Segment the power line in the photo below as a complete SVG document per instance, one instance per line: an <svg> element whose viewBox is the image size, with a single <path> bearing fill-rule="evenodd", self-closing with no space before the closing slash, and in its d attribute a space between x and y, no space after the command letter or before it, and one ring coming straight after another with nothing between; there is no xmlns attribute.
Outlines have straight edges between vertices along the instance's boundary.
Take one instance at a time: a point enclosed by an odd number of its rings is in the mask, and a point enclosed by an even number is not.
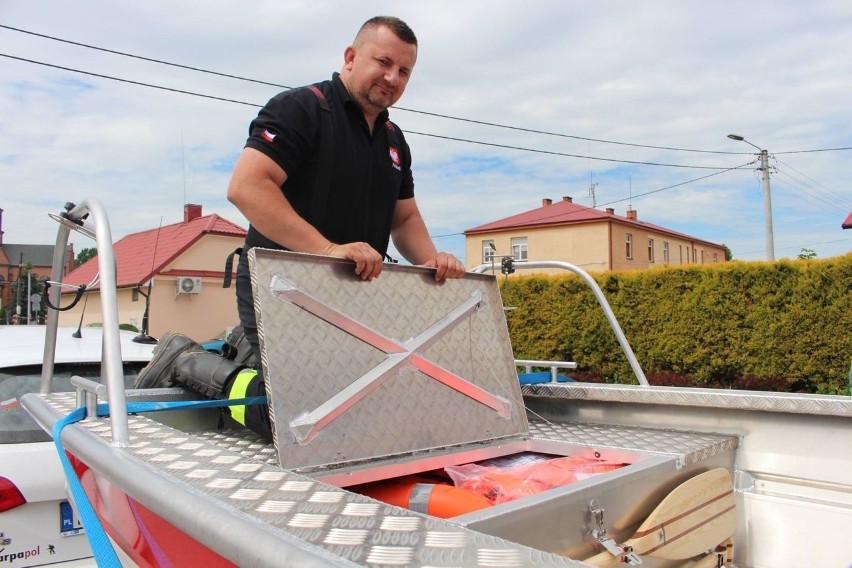
<svg viewBox="0 0 852 568"><path fill-rule="evenodd" d="M752 165L755 162L750 162L745 164L709 174L672 185L638 194L634 194L627 197L607 202L599 205L602 207L645 196L657 193L685 185L709 178L724 173ZM555 214L551 216L541 218L540 220L566 216L565 214ZM512 225L505 225L505 227L514 226ZM580 211L577 212L579 215Z"/></svg>
<svg viewBox="0 0 852 568"><path fill-rule="evenodd" d="M6 29L50 40L108 53L174 67L229 78L260 84L288 89L292 89L293 87L230 74L223 73L147 57L95 46L70 40L60 38L17 28L8 25L0 24L0 28Z"/></svg>
<svg viewBox="0 0 852 568"><path fill-rule="evenodd" d="M536 134L607 144L662 150L728 155L741 155L749 152L715 151L643 144L606 140L502 124L401 107L393 107L397 110L469 123ZM0 28L71 45L150 62L217 76L286 89L291 89L295 87L277 83L210 70L129 53L39 33L3 24L0 24ZM774 154L787 154L821 152L852 150L852 146L831 148L776 152ZM174 89L162 88L164 89L199 96L208 96ZM209 98L245 104L252 104L209 96ZM111 78L115 80L149 86L145 84L123 79ZM101 76L93 73L89 73L94 76ZM25 61L29 61L22 58L16 58ZM39 62L32 63L47 65Z"/></svg>
<svg viewBox="0 0 852 568"><path fill-rule="evenodd" d="M454 116L402 107L393 107L397 110L468 123L536 134L607 144L662 150L729 155L740 155L748 152L713 151L642 144L613 141L579 136L508 125ZM121 56L208 74L286 89L291 89L295 87L195 67L96 46L0 24L1 28L50 40Z"/></svg>
<svg viewBox="0 0 852 568"><path fill-rule="evenodd" d="M799 249L806 248L823 244L832 244L847 241L851 239L845 238L843 239L838 239L829 241L825 241L801 245L794 245L779 247L777 247L778 250L782 250ZM738 255L761 254L765 253L765 249L760 250L734 253Z"/></svg>
<svg viewBox="0 0 852 568"><path fill-rule="evenodd" d="M812 188L813 191L824 195L826 199L840 205L843 209L848 209L852 208L852 202L849 202L846 197L833 191L824 185L811 178L805 174L797 170L792 166L776 157L776 162L783 164L785 168L793 171L806 181L796 180L801 183ZM778 170L779 173L787 173L782 170Z"/></svg>
<svg viewBox="0 0 852 568"><path fill-rule="evenodd" d="M809 196L839 210L848 211L851 207L844 201L840 200L828 195L816 188L809 187L802 185L800 181L782 171L778 171L773 179L774 181L787 186L798 193ZM784 177L791 178L785 180Z"/></svg>
<svg viewBox="0 0 852 568"><path fill-rule="evenodd" d="M261 107L262 105L199 93L173 88L167 87L126 79L76 69L52 64L0 53L0 56L28 63L62 70L125 83L189 95L238 104L257 107Z"/></svg>
<svg viewBox="0 0 852 568"><path fill-rule="evenodd" d="M622 142L567 134L502 124L403 107L393 107L397 110L468 123L536 134L614 145L672 151L726 155L741 155L749 152L716 151ZM293 89L294 87L277 83L215 71L111 49L57 37L7 25L0 23L0 28L71 45L149 62L237 80L286 89ZM852 150L852 146L831 148L776 152L774 154L788 154ZM188 94L244 104L252 104L226 99L160 87L166 90ZM89 73L95 76L147 86L151 85ZM17 58L25 61L33 61Z"/></svg>
<svg viewBox="0 0 852 568"><path fill-rule="evenodd" d="M672 167L694 169L718 170L727 171L731 168L674 164L606 158L573 154L554 151L527 148L523 147L481 141L420 132L405 129L405 133L468 143L508 149L518 150L565 157L579 158L592 160L641 165Z"/></svg>
<svg viewBox="0 0 852 568"><path fill-rule="evenodd" d="M809 153L824 152L837 151L852 150L852 147L837 147L835 148L812 149L808 150L789 151L777 152L773 152L773 154L792 154Z"/></svg>
<svg viewBox="0 0 852 568"><path fill-rule="evenodd" d="M727 169L723 171L716 172L668 186L661 188L630 196L610 201L599 205L602 207L606 206L657 193L685 185L738 169L744 168L754 164L754 161ZM571 215L585 213L585 211L579 210L575 212L557 214L547 217L540 218L544 220L559 217L564 218ZM432 236L432 238L441 238L462 235L465 233L452 233ZM504 227L516 226L514 225L504 225Z"/></svg>
<svg viewBox="0 0 852 568"><path fill-rule="evenodd" d="M412 134L467 143L556 156L569 157L628 164L695 169L722 170L726 172L725 168L706 166L701 166L674 164L604 158L571 154L567 153L500 144L440 135L415 131L405 130L406 134ZM260 108L262 104L248 102L168 87L82 70L0 53L0 56L19 61L105 79L177 93Z"/></svg>

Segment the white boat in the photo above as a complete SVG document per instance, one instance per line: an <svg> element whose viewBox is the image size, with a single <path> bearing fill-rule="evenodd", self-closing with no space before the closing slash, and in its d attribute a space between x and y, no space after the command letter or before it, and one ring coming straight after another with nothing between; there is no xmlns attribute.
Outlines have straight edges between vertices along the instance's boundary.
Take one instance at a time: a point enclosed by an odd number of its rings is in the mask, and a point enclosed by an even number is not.
<svg viewBox="0 0 852 568"><path fill-rule="evenodd" d="M23 405L47 431L83 403L89 418L64 428L59 436L109 537L135 564L156 566L600 566L624 563L649 566L848 567L852 558L844 536L852 533L852 400L848 397L649 386L602 293L584 271L566 264L592 286L636 374L637 386L554 382L520 387L495 277L477 273L436 286L429 269L389 265L376 283L359 282L345 260L254 249L250 257L265 374L277 443L267 445L245 429L221 427L219 409L198 408L146 413L138 401L187 399L181 389L124 390L117 372L107 372L104 386L80 380L78 396L61 393L25 395ZM444 518L375 500L364 488L403 480L427 483L448 468L531 456L567 457L623 466L533 494ZM62 213L56 250L64 250L70 229L93 231L97 235L105 334L104 369L113 369L121 359L115 318L114 265L107 215L97 200L88 199ZM96 401L109 400L109 416L96 416ZM56 314L50 313L47 327L56 326Z"/></svg>

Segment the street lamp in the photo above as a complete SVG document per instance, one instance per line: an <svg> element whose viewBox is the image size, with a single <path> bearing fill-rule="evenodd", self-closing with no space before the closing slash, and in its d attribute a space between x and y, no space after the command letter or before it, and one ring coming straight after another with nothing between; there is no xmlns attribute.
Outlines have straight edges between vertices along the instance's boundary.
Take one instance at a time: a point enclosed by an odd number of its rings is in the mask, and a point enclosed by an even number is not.
<svg viewBox="0 0 852 568"><path fill-rule="evenodd" d="M771 261L775 261L772 215L768 158L768 151L760 148L747 140L742 136L735 134L729 134L727 137L732 140L745 142L760 151L761 169L763 176L764 214L765 220L766 250L767 260Z"/></svg>

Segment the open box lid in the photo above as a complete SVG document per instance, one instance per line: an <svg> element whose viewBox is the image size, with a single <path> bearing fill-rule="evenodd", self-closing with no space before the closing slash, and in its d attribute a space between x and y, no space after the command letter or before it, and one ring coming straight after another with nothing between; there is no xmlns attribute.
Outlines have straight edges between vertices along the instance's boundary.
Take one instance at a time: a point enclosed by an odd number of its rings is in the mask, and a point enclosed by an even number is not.
<svg viewBox="0 0 852 568"><path fill-rule="evenodd" d="M386 264L379 278L366 282L355 276L353 263L342 259L254 248L248 254L264 373L279 462L285 468L339 465L473 443L494 444L528 434L528 426L496 278L488 275L468 274L463 278L436 283L433 269Z"/></svg>

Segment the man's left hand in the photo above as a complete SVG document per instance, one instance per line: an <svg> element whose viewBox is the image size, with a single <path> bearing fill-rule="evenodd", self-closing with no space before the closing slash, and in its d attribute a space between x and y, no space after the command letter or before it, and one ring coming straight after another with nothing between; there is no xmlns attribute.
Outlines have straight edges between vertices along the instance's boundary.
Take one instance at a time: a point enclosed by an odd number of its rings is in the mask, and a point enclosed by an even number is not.
<svg viewBox="0 0 852 568"><path fill-rule="evenodd" d="M435 280L440 281L450 278L460 278L464 276L466 271L464 265L456 258L452 254L444 252L440 252L433 258L424 263L423 266L436 269Z"/></svg>

